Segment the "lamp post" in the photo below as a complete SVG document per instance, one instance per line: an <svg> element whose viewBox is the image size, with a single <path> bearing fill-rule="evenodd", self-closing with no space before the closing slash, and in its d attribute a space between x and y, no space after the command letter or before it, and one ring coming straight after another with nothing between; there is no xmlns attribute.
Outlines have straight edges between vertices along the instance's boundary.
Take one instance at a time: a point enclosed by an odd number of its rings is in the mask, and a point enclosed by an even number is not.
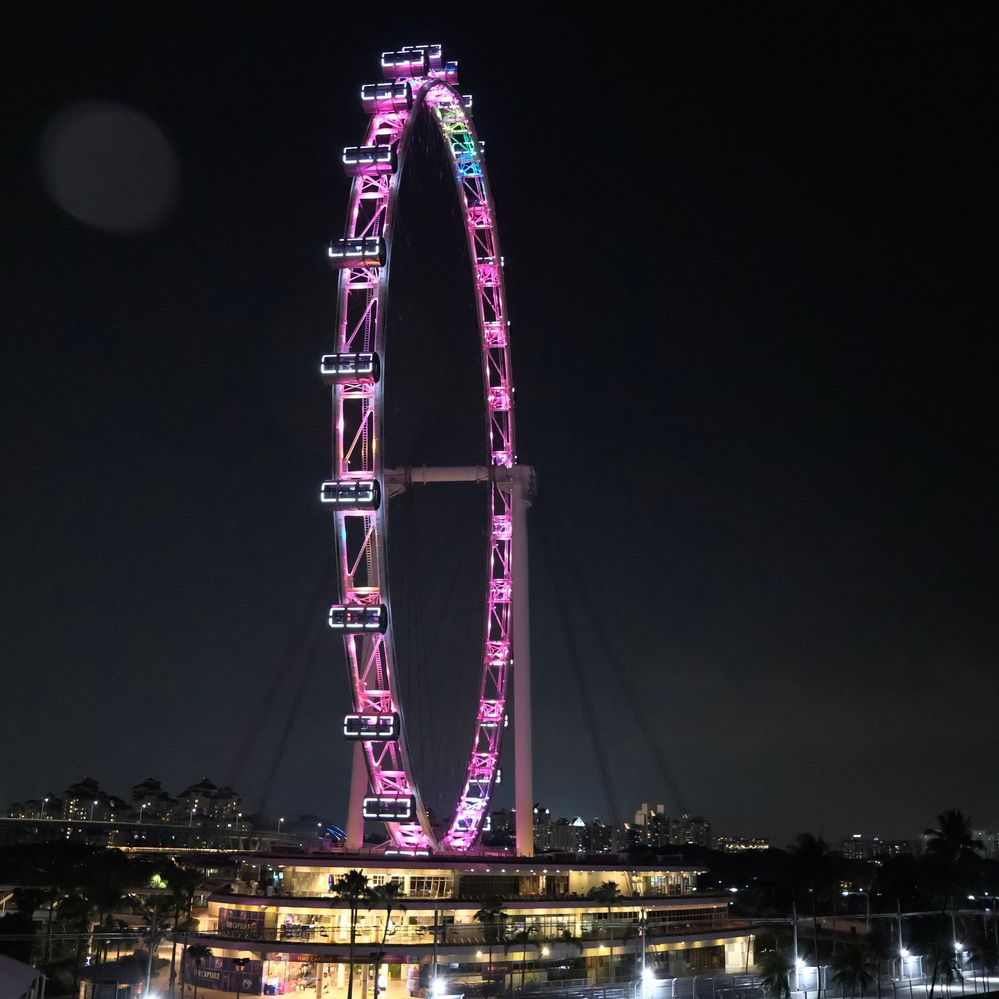
<svg viewBox="0 0 999 999"><path fill-rule="evenodd" d="M240 999L241 992L243 981L243 974L249 962L248 958L233 958L233 966L237 969L236 995L236 999Z"/></svg>
<svg viewBox="0 0 999 999"><path fill-rule="evenodd" d="M91 823L94 819L94 812L95 808L99 801L93 800L91 808L90 819Z"/></svg>
<svg viewBox="0 0 999 999"><path fill-rule="evenodd" d="M285 819L284 817L280 817L278 821L278 822L277 832L279 836L281 832L281 825L284 823Z"/></svg>
<svg viewBox="0 0 999 999"><path fill-rule="evenodd" d="M193 828L193 819L196 812L196 808L192 808L190 812L189 828Z"/></svg>
<svg viewBox="0 0 999 999"><path fill-rule="evenodd" d="M43 800L43 804L41 814L41 818L45 819L46 815L46 810L49 799L47 796Z"/></svg>
<svg viewBox="0 0 999 999"><path fill-rule="evenodd" d="M142 824L143 818L143 813L145 808L147 807L148 803L144 803L140 805L140 811L139 824Z"/></svg>

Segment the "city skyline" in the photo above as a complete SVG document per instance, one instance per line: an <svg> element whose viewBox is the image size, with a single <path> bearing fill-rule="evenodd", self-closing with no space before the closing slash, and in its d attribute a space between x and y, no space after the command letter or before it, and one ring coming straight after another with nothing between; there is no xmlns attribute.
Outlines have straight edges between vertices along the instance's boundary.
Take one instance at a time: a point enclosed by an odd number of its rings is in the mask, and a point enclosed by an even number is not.
<svg viewBox="0 0 999 999"><path fill-rule="evenodd" d="M190 7L171 14L20 12L19 78L44 81L11 110L12 156L2 166L16 256L2 278L12 321L4 377L2 647L10 729L0 800L17 801L69 768L124 788L153 771L172 787L205 770L281 809L345 816L350 753L338 736L349 702L342 652L322 628L333 595L331 527L316 495L329 470L329 401L315 371L331 341L337 284L322 255L344 224L340 148L359 134L358 80L375 79L370 54L432 36L460 55L493 172L509 280L520 457L540 474L531 532L536 797L558 814L607 815L565 632L575 638L619 802L671 801L598 637L627 665L690 810L737 834L767 836L779 846L802 830L908 837L954 805L984 828L998 828L992 722L973 706L997 700L995 483L990 411L994 258L982 224L994 199L984 142L985 33L970 13L832 21L817 35L807 13L772 24L749 12L675 14L668 39L638 39L628 27L538 18L532 38L501 15L487 36L476 25L428 24L411 11L374 27L315 12L272 32L273 10L239 18ZM459 342L468 304L440 291L458 253L447 205L428 185L403 193L411 228L397 268L396 369L388 447L399 464L463 460L477 437L442 428L439 400L454 387L478 433L476 366ZM397 504L413 528L398 573L399 615L435 599L408 635L412 713L418 768L443 800L468 741L467 698L477 675L464 667L482 621L465 615L461 553L481 524L420 497ZM112 173L130 141L141 152L132 217L92 214L71 199L102 155ZM65 124L96 109L128 111L101 155L82 164ZM454 544L438 552L429 541L444 523Z"/></svg>

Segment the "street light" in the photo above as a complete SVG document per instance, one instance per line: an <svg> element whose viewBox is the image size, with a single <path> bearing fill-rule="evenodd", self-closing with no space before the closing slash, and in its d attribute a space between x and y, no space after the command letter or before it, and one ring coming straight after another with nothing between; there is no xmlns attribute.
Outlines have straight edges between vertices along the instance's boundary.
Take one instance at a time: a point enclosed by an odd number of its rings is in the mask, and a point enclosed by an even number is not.
<svg viewBox="0 0 999 999"><path fill-rule="evenodd" d="M41 818L45 819L46 808L49 798L45 797L43 800L43 805L41 814Z"/></svg>
<svg viewBox="0 0 999 999"><path fill-rule="evenodd" d="M196 808L191 808L190 814L189 827L193 827L193 818L196 812Z"/></svg>
<svg viewBox="0 0 999 999"><path fill-rule="evenodd" d="M142 824L143 818L143 810L147 807L148 803L144 803L140 805L140 813L139 824Z"/></svg>
<svg viewBox="0 0 999 999"><path fill-rule="evenodd" d="M249 962L249 958L233 958L233 965L238 972L237 979L236 999L240 999L242 985L243 983L243 974Z"/></svg>
<svg viewBox="0 0 999 999"><path fill-rule="evenodd" d="M280 817L278 821L278 824L277 831L280 836L281 829L281 825L284 823L285 819L284 817Z"/></svg>
<svg viewBox="0 0 999 999"><path fill-rule="evenodd" d="M99 801L95 800L92 803L90 817L90 821L94 821L94 810Z"/></svg>

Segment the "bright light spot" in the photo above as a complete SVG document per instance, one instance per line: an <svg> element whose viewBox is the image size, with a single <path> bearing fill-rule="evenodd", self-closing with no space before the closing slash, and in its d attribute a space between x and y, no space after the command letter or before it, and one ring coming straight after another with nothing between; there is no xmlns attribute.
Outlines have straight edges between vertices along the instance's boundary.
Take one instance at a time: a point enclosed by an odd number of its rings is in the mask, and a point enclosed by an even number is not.
<svg viewBox="0 0 999 999"><path fill-rule="evenodd" d="M730 893L737 893L739 889L736 887L731 887L728 889Z"/></svg>
<svg viewBox="0 0 999 999"><path fill-rule="evenodd" d="M445 983L443 979L439 978L433 978L431 985L431 989L434 994L444 994Z"/></svg>
<svg viewBox="0 0 999 999"><path fill-rule="evenodd" d="M954 947L955 951L959 953L963 952L964 948L963 944L959 943L960 942L955 942Z"/></svg>
<svg viewBox="0 0 999 999"><path fill-rule="evenodd" d="M795 964L798 969L802 969L806 967L806 963L804 959L800 958L795 958Z"/></svg>
<svg viewBox="0 0 999 999"><path fill-rule="evenodd" d="M481 950L477 951L476 952L476 957L480 959L483 957L483 953Z"/></svg>
<svg viewBox="0 0 999 999"><path fill-rule="evenodd" d="M648 987L655 983L656 979L654 971L651 968L645 967L642 972L642 980L644 985Z"/></svg>
<svg viewBox="0 0 999 999"><path fill-rule="evenodd" d="M541 950L541 954L545 957L549 956L550 952L549 948L547 946L543 946Z"/></svg>
<svg viewBox="0 0 999 999"><path fill-rule="evenodd" d="M903 948L900 952L901 957L904 959L909 959L911 955L909 951Z"/></svg>

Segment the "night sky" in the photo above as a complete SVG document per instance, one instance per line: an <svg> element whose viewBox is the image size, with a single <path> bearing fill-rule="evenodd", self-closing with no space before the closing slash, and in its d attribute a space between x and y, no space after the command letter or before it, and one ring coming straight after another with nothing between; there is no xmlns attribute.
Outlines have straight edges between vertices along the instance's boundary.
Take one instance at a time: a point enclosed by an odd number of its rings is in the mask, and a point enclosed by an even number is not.
<svg viewBox="0 0 999 999"><path fill-rule="evenodd" d="M996 39L985 5L943 8L667 7L659 21L583 20L571 10L475 23L466 7L311 6L177 5L35 5L9 17L3 172L0 621L4 745L0 803L61 790L85 772L118 794L152 773L176 792L204 775L237 782L252 812L274 768L267 811L344 818L350 754L337 733L349 700L341 648L320 626L333 595L331 526L316 498L330 465L330 405L316 368L331 346L337 283L325 264L325 243L342 232L347 190L338 155L363 137L359 84L376 80L381 50L440 40L474 100L497 203L513 325L519 454L540 476L531 539L537 797L558 814L607 817L557 602L561 592L623 812L670 797L602 648L586 600L644 703L690 810L710 816L719 832L770 835L781 845L798 830L911 837L945 807L961 806L979 827L999 827L996 377ZM483 447L472 304L454 201L426 129L403 186L387 358L389 463L463 463ZM392 570L415 750L428 785L446 789L471 733L484 515L480 496L408 494L393 513Z"/></svg>

